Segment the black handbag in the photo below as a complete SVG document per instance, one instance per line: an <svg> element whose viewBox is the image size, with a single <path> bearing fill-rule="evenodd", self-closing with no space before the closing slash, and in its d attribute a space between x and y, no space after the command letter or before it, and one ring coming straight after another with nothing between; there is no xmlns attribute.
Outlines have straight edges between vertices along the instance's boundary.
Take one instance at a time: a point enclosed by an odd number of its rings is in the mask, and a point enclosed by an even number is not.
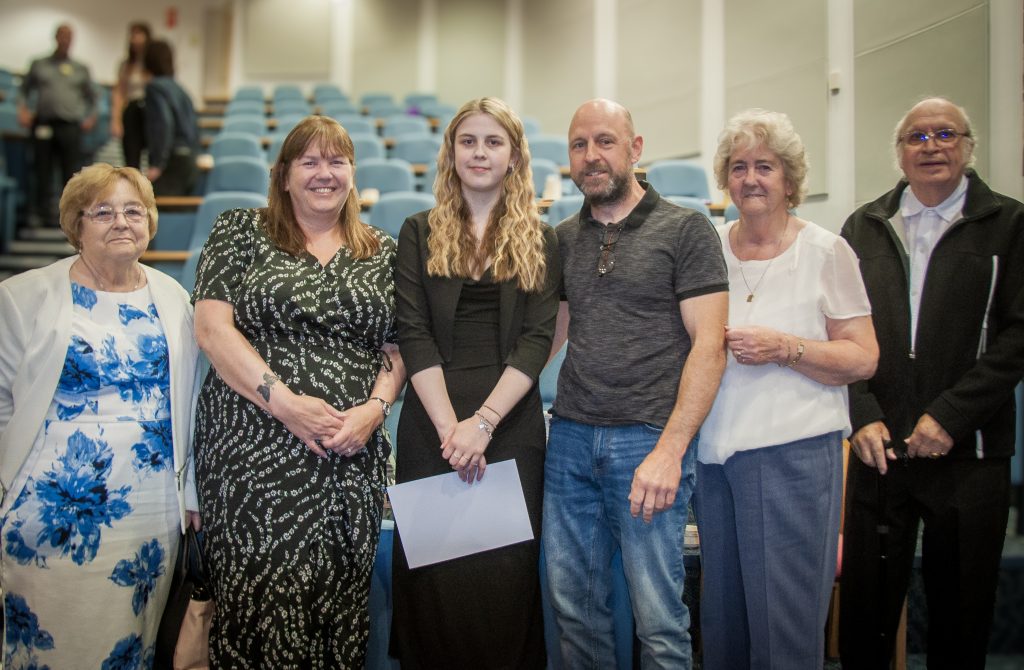
<svg viewBox="0 0 1024 670"><path fill-rule="evenodd" d="M171 587L158 631L153 670L178 670L184 668L209 668L209 635L214 606L206 574L205 564L199 535L189 524L179 544L177 559Z"/></svg>

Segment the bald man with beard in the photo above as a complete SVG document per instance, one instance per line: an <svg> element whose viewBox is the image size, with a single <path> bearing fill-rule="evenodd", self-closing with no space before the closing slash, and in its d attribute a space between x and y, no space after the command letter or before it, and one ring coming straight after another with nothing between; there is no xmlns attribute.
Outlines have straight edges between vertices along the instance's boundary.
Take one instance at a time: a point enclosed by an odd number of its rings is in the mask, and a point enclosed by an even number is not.
<svg viewBox="0 0 1024 670"><path fill-rule="evenodd" d="M724 327L727 320L727 272L718 235L703 214L669 203L647 183L637 181L632 168L642 154L643 138L635 132L629 111L610 100L591 100L576 110L568 136L571 176L586 197L582 209L556 227L563 269L562 299L552 352L557 352L568 337L567 355L560 371L547 452L543 528L547 575L560 635L560 652L568 668L605 668L615 663L611 613L608 607L612 578L610 566L615 550L620 550L641 649L642 668L691 668L689 613L682 599L685 574L682 552L688 503L695 484L696 434L712 403L725 366Z"/></svg>

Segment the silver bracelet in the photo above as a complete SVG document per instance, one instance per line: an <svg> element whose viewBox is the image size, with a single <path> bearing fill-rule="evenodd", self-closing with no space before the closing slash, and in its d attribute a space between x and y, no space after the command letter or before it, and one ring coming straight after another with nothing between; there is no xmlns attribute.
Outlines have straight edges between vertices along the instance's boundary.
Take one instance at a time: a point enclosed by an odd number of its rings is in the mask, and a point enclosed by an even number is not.
<svg viewBox="0 0 1024 670"><path fill-rule="evenodd" d="M494 426L478 411L473 413L479 418L478 429L487 434L489 440L493 439Z"/></svg>
<svg viewBox="0 0 1024 670"><path fill-rule="evenodd" d="M382 414L384 419L387 419L390 413L392 408L392 404L381 398L377 396L373 396L368 398L367 402L372 401L377 401L379 404L380 402Z"/></svg>

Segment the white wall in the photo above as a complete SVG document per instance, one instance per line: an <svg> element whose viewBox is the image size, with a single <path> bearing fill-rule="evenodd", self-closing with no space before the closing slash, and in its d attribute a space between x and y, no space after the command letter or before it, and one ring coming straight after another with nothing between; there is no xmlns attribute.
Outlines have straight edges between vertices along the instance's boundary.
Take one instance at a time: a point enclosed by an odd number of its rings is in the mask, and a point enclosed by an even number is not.
<svg viewBox="0 0 1024 670"><path fill-rule="evenodd" d="M53 38L57 24L68 22L75 31L70 55L89 66L93 78L102 83L114 83L118 66L125 55L128 23L136 20L149 21L155 37L167 40L174 47L177 79L199 104L202 87L202 48L204 0L176 0L173 6L177 8L177 22L173 30L166 25L166 3L149 0L134 3L130 12L126 13L127 3L110 0L41 0L33 2L14 0L0 0L0 67L19 72L25 71L32 59L53 52L55 42Z"/></svg>
<svg viewBox="0 0 1024 670"><path fill-rule="evenodd" d="M438 10L436 42L437 54L436 92L441 99L457 107L469 100L485 96L502 96L505 89L506 13L502 2L482 2L478 0L439 0Z"/></svg>
<svg viewBox="0 0 1024 670"><path fill-rule="evenodd" d="M702 75L701 0L619 0L615 20L617 35L616 97L629 108L636 124L645 139L644 162L666 157L698 155L700 151L700 90Z"/></svg>
<svg viewBox="0 0 1024 670"><path fill-rule="evenodd" d="M523 103L519 114L536 117L545 133L564 135L574 110L583 102L595 95L593 82L595 69L593 28L595 17L594 3L590 1L554 2L547 0L523 0L523 54L522 83Z"/></svg>
<svg viewBox="0 0 1024 670"><path fill-rule="evenodd" d="M246 74L249 79L290 79L296 77L311 80L327 80L330 71L331 24L326 18L329 11L323 0L249 0L245 6L243 48Z"/></svg>
<svg viewBox="0 0 1024 670"><path fill-rule="evenodd" d="M354 79L351 93L356 98L367 92L387 92L401 101L405 94L417 90L419 74L420 6L426 0L355 0L354 14L355 34L352 42Z"/></svg>
<svg viewBox="0 0 1024 670"><path fill-rule="evenodd" d="M903 0L895 4L889 0L865 0L855 3L854 25L856 85L856 198L859 203L871 200L892 187L899 175L893 163L892 131L902 114L921 98L931 95L945 95L965 107L970 115L979 140L975 153L978 172L986 179L991 172L989 161L989 86L1017 85L1019 102L1020 82L989 82L988 2L981 0L948 0L938 3L927 0Z"/></svg>
<svg viewBox="0 0 1024 670"><path fill-rule="evenodd" d="M828 172L826 135L828 98L827 89L828 69L827 6L819 0L791 0L785 3L766 3L759 0L732 0L725 4L725 117L752 107L760 107L787 114L804 143L811 163L808 184L811 195L825 193Z"/></svg>

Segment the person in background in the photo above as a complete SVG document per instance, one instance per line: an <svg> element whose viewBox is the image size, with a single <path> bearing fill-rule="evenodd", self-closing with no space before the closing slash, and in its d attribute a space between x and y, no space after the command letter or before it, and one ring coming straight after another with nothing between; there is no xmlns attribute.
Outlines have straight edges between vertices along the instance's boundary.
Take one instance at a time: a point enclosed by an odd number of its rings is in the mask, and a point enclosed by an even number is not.
<svg viewBox="0 0 1024 670"><path fill-rule="evenodd" d="M143 63L145 49L151 37L150 26L144 22L132 22L129 27L129 36L126 58L118 68L117 81L112 91L110 128L112 136L121 139L125 163L128 166L137 168L141 167L141 154L145 144L144 110L143 105L145 93L145 71Z"/></svg>
<svg viewBox="0 0 1024 670"><path fill-rule="evenodd" d="M647 183L637 181L632 168L642 154L643 138L635 132L630 112L618 103L599 99L584 103L573 116L568 134L571 177L586 197L582 210L556 227L563 272L562 298L552 355L569 339L552 414L546 463L543 538L551 602L559 629L562 659L568 668L602 668L614 657L613 622L608 606L612 582L611 561L620 549L644 668L688 669L692 662L688 609L683 600L685 573L682 548L694 478L698 429L712 403L725 364L724 329L727 318L727 277L720 241L704 215L666 201Z"/></svg>
<svg viewBox="0 0 1024 670"><path fill-rule="evenodd" d="M384 507L385 467L390 448L381 427L405 380L404 367L395 342L394 297L395 242L385 232L360 222L352 141L341 125L329 117L309 116L288 133L272 171L268 208L227 211L218 219L200 257L194 293L197 340L213 366L201 389L196 421L196 470L215 608L211 637L211 668L363 668L369 629L368 596Z"/></svg>
<svg viewBox="0 0 1024 670"><path fill-rule="evenodd" d="M91 130L97 119L97 101L88 67L69 56L74 32L69 24L61 24L55 32L56 48L51 55L33 60L22 82L18 98L18 121L31 132L35 186L35 196L29 221L30 225L50 225L53 220L53 172L55 164L59 164L61 173L61 188L81 168L84 161L81 148L83 133Z"/></svg>
<svg viewBox="0 0 1024 670"><path fill-rule="evenodd" d="M155 195L190 195L199 176L196 163L199 141L197 116L190 97L174 78L173 52L169 44L162 40L153 40L146 44L143 62L148 80L145 86L145 121L148 162L147 177L153 182Z"/></svg>
<svg viewBox="0 0 1024 670"><path fill-rule="evenodd" d="M554 231L540 221L535 202L528 146L520 119L504 101L486 97L465 103L445 130L435 183L436 207L408 218L400 232L397 288L399 340L411 379L398 428L397 481L401 483L456 470L469 484L482 478L489 463L515 459L534 535L534 540L410 570L398 530L394 551L391 654L401 659L402 668L544 668L546 663L538 565L543 483L545 428L537 380L546 362L557 312L560 271Z"/></svg>
<svg viewBox="0 0 1024 670"><path fill-rule="evenodd" d="M193 317L187 294L173 278L138 263L157 227L158 216L151 185L137 170L98 163L80 170L66 185L60 203L61 227L78 253L46 267L22 273L0 283L0 489L0 574L6 629L3 658L4 668L150 668L157 632L171 582L178 545L190 509L193 523L198 522L190 445L199 352L193 336Z"/></svg>
<svg viewBox="0 0 1024 670"><path fill-rule="evenodd" d="M730 355L715 401L701 429L698 454L696 504L700 531L703 585L700 610L704 668L787 668L821 669L828 606L835 574L842 500L843 440L850 432L846 384L872 377L878 358L868 299L860 275L857 258L843 238L791 213L806 195L808 163L803 144L786 114L751 108L732 117L721 134L714 162L716 181L738 207L740 218L718 227L730 280L729 323L724 335Z"/></svg>
<svg viewBox="0 0 1024 670"><path fill-rule="evenodd" d="M845 223L841 233L859 257L881 349L877 375L850 387L851 445L858 458L850 458L840 605L840 649L843 669L887 667L914 560L919 526L923 520L922 567L928 614L927 667L965 670L984 667L1010 502L1010 460L1015 448L1015 387L1024 375L1024 204L991 190L971 167L976 138L966 111L946 98L927 98L912 107L897 124L892 142L903 177L892 191L856 210Z"/></svg>

